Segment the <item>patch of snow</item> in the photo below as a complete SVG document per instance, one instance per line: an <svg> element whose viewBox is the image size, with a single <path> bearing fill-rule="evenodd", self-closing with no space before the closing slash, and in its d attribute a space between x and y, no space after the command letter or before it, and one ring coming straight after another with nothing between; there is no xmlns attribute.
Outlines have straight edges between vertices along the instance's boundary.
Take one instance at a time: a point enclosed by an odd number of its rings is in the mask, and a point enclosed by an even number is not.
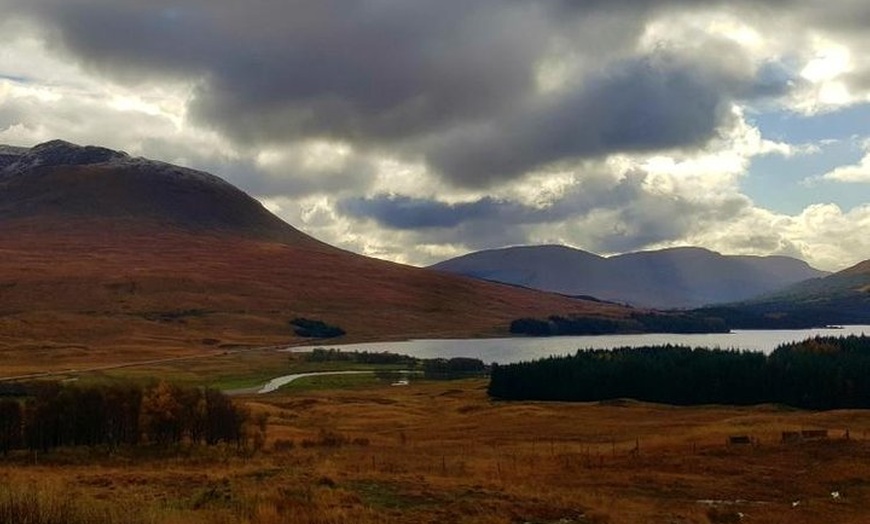
<svg viewBox="0 0 870 524"><path fill-rule="evenodd" d="M28 148L4 145L0 145L0 175L11 176L39 166L66 165L91 165L112 168L134 168L181 181L196 182L200 184L235 189L231 184L216 176L200 171L140 157L132 157L125 152L96 146L81 146L60 140L54 140Z"/></svg>
<svg viewBox="0 0 870 524"><path fill-rule="evenodd" d="M235 186L216 176L209 173L189 168L177 166L172 164L160 161L152 160L141 157L128 157L123 159L114 159L101 165L117 167L139 167L177 180L190 181L213 185L222 186L235 189Z"/></svg>
<svg viewBox="0 0 870 524"><path fill-rule="evenodd" d="M130 158L126 153L95 146L80 146L60 140L53 140L35 146L26 150L21 154L10 155L15 159L6 165L3 170L6 174L14 174L18 172L40 166L73 165L86 165L97 164L117 159Z"/></svg>

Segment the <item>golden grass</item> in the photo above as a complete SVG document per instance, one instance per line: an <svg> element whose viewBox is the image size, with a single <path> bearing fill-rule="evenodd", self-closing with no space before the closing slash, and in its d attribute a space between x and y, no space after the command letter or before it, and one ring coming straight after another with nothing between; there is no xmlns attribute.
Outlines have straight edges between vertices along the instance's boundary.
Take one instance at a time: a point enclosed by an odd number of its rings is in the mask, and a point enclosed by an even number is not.
<svg viewBox="0 0 870 524"><path fill-rule="evenodd" d="M88 498L83 498L66 487L62 488L43 482L26 485L0 486L0 522L8 523L37 524L133 524L155 521L159 517L134 510L128 505L129 501L116 503Z"/></svg>
<svg viewBox="0 0 870 524"><path fill-rule="evenodd" d="M302 523L447 522L488 523L537 522L687 523L732 522L742 512L747 522L784 523L865 523L870 500L870 419L864 411L807 412L773 407L671 407L626 401L582 404L490 401L485 394L485 380L454 382L417 382L405 387L360 386L350 390L305 390L244 398L254 412L269 413L269 437L264 451L250 456L230 448L183 450L176 455L155 457L64 452L37 459L22 455L0 467L0 480L18 486L38 479L63 485L90 499L119 504L134 499L141 514L155 522ZM781 430L831 429L831 440L786 444L779 443ZM749 446L727 446L729 435L750 435L757 443ZM849 428L851 440L841 439Z"/></svg>

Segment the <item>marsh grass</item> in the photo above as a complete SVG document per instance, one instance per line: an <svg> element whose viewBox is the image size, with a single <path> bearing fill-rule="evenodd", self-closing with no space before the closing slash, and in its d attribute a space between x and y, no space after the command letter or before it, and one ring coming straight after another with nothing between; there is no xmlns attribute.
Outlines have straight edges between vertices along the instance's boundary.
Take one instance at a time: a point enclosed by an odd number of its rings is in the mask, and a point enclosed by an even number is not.
<svg viewBox="0 0 870 524"><path fill-rule="evenodd" d="M120 505L115 501L110 503L80 496L61 489L34 485L12 486L0 486L0 522L7 523L34 524L143 524L155 522L155 516L148 517L135 508Z"/></svg>
<svg viewBox="0 0 870 524"><path fill-rule="evenodd" d="M296 392L318 390L350 389L383 386L386 381L372 373L359 373L361 374L339 375L330 375L303 377L293 381L279 388L283 392Z"/></svg>

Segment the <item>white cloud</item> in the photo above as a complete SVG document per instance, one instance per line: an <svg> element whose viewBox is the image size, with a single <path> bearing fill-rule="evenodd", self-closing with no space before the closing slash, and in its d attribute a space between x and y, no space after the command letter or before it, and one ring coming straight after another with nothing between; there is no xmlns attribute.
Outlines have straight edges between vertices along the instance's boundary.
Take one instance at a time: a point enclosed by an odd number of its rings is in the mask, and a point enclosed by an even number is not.
<svg viewBox="0 0 870 524"><path fill-rule="evenodd" d="M812 57L801 71L801 76L809 81L817 84L836 79L853 69L851 53L848 47L821 37L815 37Z"/></svg>
<svg viewBox="0 0 870 524"><path fill-rule="evenodd" d="M870 152L868 152L857 164L842 166L836 168L820 176L818 179L826 181L853 183L870 183Z"/></svg>
<svg viewBox="0 0 870 524"><path fill-rule="evenodd" d="M797 257L820 269L836 271L870 258L870 240L865 233L870 225L870 205L859 206L846 213L836 204L813 204L796 215L779 214L757 207L748 208L730 220L715 224L686 238L689 244L703 245L723 253L742 254L773 254Z"/></svg>

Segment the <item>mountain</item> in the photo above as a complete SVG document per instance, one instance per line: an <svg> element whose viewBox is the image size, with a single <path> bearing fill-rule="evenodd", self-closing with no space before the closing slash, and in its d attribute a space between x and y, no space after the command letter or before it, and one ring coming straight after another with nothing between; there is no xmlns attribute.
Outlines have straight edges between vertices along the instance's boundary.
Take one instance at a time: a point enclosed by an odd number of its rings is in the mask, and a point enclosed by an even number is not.
<svg viewBox="0 0 870 524"><path fill-rule="evenodd" d="M619 317L629 314L625 308L470 279L373 259L340 250L305 235L268 212L259 202L216 176L107 149L53 141L30 148L0 147L0 368L4 374L48 366L59 368L196 353L203 349L299 342L290 321L299 318L316 319L346 330L346 340L506 334L513 318L556 314Z"/></svg>
<svg viewBox="0 0 870 524"><path fill-rule="evenodd" d="M277 217L265 211L259 203L230 184L213 175L160 162L131 157L125 153L92 146L81 147L57 140L35 146L31 149L14 148L0 149L0 220L4 221L34 217L42 219L68 217L78 219L90 217L117 220L143 220L180 225L192 230L203 231L213 230L293 243L317 243L313 239L290 227Z"/></svg>
<svg viewBox="0 0 870 524"><path fill-rule="evenodd" d="M739 301L776 290L801 281L827 275L802 261L786 257L725 256L702 248L677 248L625 254L607 258L563 246L544 245L515 247L477 252L435 264L431 268L446 272L576 296L593 296L604 300L655 308L694 308L706 304Z"/></svg>
<svg viewBox="0 0 870 524"><path fill-rule="evenodd" d="M734 328L800 328L844 324L870 324L870 259L832 275L802 282L773 293L744 302L702 309L701 314L723 318Z"/></svg>

